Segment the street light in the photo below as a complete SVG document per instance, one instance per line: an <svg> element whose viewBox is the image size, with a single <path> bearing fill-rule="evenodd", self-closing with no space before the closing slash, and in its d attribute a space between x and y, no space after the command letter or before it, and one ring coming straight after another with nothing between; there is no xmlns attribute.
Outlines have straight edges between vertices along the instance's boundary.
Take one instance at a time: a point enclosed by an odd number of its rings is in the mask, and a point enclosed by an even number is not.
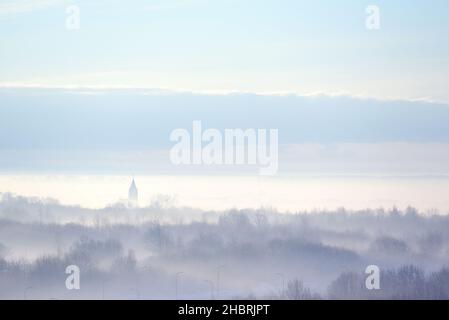
<svg viewBox="0 0 449 320"><path fill-rule="evenodd" d="M27 300L27 291L33 288L33 287L30 286L25 288L23 293L24 299L25 300Z"/></svg>
<svg viewBox="0 0 449 320"><path fill-rule="evenodd" d="M102 300L105 300L105 285L107 281L108 280L104 279L102 281Z"/></svg>
<svg viewBox="0 0 449 320"><path fill-rule="evenodd" d="M283 273L275 273L275 275L279 276L281 278L282 284L282 296L281 296L282 298L285 293L285 277Z"/></svg>
<svg viewBox="0 0 449 320"><path fill-rule="evenodd" d="M225 265L220 265L219 267L218 265L217 272L217 299L219 299L220 295L220 269L225 267Z"/></svg>
<svg viewBox="0 0 449 320"><path fill-rule="evenodd" d="M145 272L152 273L153 269L151 266L145 265L143 267L142 265L143 274L145 278ZM139 281L139 277L140 276L136 275L136 282L137 280L141 287L143 284L143 289L144 291L148 288L147 287L145 284L145 279L142 280L142 283L140 283ZM144 298L145 301L145 296ZM145 293L143 294L145 295Z"/></svg>
<svg viewBox="0 0 449 320"><path fill-rule="evenodd" d="M140 293L138 289L139 288L130 288L130 290L135 291L137 296L137 300L140 300Z"/></svg>
<svg viewBox="0 0 449 320"><path fill-rule="evenodd" d="M214 289L214 285L212 281L208 280L203 280L206 282L210 284L211 288L211 300L214 300L213 293Z"/></svg>
<svg viewBox="0 0 449 320"><path fill-rule="evenodd" d="M177 301L178 299L178 279L181 274L184 274L184 272L177 272L175 278L175 288L176 290L175 295Z"/></svg>

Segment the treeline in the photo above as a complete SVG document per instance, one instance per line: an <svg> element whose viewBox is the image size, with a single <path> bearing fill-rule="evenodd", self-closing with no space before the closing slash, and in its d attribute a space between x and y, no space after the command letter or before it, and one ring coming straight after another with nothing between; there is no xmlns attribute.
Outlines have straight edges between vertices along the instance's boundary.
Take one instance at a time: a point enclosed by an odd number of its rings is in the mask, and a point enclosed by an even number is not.
<svg viewBox="0 0 449 320"><path fill-rule="evenodd" d="M434 214L426 216L412 208L364 210L353 212L342 209L333 211L319 210L312 212L280 213L272 209L231 210L223 212L207 212L199 210L158 205L146 208L133 209L117 206L96 210L62 206L54 202L3 195L0 202L0 297L7 298L28 295L43 298L98 298L102 296L120 298L174 298L176 275L181 273L178 293L181 298L208 298L218 295L223 298L243 297L247 296L287 299L407 299L412 298L447 299L446 270L449 252L449 217ZM83 288L80 292L67 292L64 286L65 268L69 265L76 265L82 270ZM372 264L381 266L381 290L368 291L365 287L365 267ZM81 219L77 222L63 222L67 217Z"/></svg>

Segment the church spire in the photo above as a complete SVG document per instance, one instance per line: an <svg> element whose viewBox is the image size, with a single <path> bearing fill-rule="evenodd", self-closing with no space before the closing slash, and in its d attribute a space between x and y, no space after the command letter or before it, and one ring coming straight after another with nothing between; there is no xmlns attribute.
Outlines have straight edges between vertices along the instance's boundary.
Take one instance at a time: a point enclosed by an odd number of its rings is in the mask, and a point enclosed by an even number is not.
<svg viewBox="0 0 449 320"><path fill-rule="evenodd" d="M133 207L137 207L138 205L138 190L133 176L132 182L129 189L128 196L128 201L129 205Z"/></svg>

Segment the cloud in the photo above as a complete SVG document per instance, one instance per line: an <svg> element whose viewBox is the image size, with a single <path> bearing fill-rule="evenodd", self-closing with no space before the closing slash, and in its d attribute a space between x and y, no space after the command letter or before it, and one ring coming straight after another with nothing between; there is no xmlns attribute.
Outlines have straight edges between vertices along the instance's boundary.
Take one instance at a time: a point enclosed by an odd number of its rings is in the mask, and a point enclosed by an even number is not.
<svg viewBox="0 0 449 320"><path fill-rule="evenodd" d="M55 6L70 2L67 0L17 0L15 1L6 1L0 4L0 15L4 15L22 13L29 12Z"/></svg>
<svg viewBox="0 0 449 320"><path fill-rule="evenodd" d="M148 10L167 10L178 9L207 3L207 1L203 0L179 0L165 1L167 0L162 1L158 0L160 1L153 1L146 5L145 9Z"/></svg>

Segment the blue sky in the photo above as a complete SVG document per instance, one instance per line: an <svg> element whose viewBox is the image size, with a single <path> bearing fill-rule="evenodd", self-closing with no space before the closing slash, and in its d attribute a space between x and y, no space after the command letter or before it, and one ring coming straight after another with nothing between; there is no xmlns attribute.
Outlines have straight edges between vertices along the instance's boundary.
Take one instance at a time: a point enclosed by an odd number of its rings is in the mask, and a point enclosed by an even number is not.
<svg viewBox="0 0 449 320"><path fill-rule="evenodd" d="M113 172L120 165L137 172L140 165L152 168L167 162L170 132L176 128L190 128L192 120L201 120L206 128L277 128L282 157L306 172L305 160L316 166L319 161L329 163L330 169L343 158L346 168L354 169L353 160L360 155L361 171L383 170L390 165L397 169L439 174L449 172L449 89L449 4L448 0L421 1L392 1L320 0L316 1L262 0L146 0L121 1L115 0L3 0L0 6L0 171L11 172L57 170L95 170L106 167ZM380 8L381 30L370 31L365 28L366 6L375 4ZM67 7L74 4L79 7L81 28L75 31L66 29Z"/></svg>
<svg viewBox="0 0 449 320"><path fill-rule="evenodd" d="M55 0L0 1L0 86L30 86L142 87L201 92L220 92L239 91L263 93L276 92L343 94L380 98L421 99L449 102L449 2L445 0L344 1L324 0L315 1L185 0L144 1L88 0L73 1ZM365 27L366 5L376 4L380 8L381 30L369 32ZM79 5L81 30L69 32L65 27L66 9L69 4Z"/></svg>

